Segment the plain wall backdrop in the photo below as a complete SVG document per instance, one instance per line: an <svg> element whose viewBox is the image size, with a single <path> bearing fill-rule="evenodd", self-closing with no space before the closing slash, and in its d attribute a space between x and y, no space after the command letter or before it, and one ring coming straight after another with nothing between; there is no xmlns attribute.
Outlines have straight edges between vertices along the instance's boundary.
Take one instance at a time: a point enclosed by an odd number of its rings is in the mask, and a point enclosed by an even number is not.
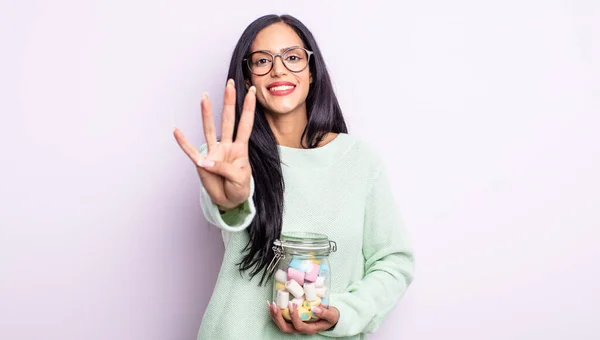
<svg viewBox="0 0 600 340"><path fill-rule="evenodd" d="M270 13L295 15L311 29L321 47L351 133L370 141L381 151L416 251L416 279L403 299L372 339L550 339L599 339L600 269L600 3L596 1L311 1L74 1L1 1L0 15L0 339L177 340L194 339L215 282L223 252L220 232L204 220L199 205L199 180L193 166L172 138L172 126L178 126L198 147L203 141L199 103L203 91L210 92L219 114L230 54L244 28L257 17ZM254 313L265 306L240 306Z"/></svg>

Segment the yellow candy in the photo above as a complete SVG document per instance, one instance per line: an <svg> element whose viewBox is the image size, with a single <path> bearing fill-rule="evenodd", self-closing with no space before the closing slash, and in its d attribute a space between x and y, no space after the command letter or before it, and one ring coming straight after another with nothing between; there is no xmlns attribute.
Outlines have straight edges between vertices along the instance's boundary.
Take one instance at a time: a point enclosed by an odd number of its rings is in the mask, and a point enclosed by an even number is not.
<svg viewBox="0 0 600 340"><path fill-rule="evenodd" d="M305 300L302 305L302 308L304 308L308 310L310 310L311 306L309 301Z"/></svg>
<svg viewBox="0 0 600 340"><path fill-rule="evenodd" d="M319 260L312 260L312 262L316 264L320 264L322 262Z"/></svg>
<svg viewBox="0 0 600 340"><path fill-rule="evenodd" d="M303 307L299 307L297 310L300 318L301 320L306 321L310 320L311 316L311 312L307 309Z"/></svg>
<svg viewBox="0 0 600 340"><path fill-rule="evenodd" d="M321 305L321 300L319 297L317 300L311 301L309 303L309 309L313 310L312 309L312 307Z"/></svg>
<svg viewBox="0 0 600 340"><path fill-rule="evenodd" d="M284 283L276 282L276 286L275 284L276 290L286 290L285 284Z"/></svg>
<svg viewBox="0 0 600 340"><path fill-rule="evenodd" d="M281 312L284 319L292 321L291 320L290 313L288 308L284 309L281 309Z"/></svg>

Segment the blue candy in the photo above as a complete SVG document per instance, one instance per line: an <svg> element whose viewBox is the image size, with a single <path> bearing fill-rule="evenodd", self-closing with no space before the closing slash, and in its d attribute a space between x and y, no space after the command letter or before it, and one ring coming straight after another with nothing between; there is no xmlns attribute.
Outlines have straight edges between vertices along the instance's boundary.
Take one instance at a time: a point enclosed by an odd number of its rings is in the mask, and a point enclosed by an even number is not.
<svg viewBox="0 0 600 340"><path fill-rule="evenodd" d="M329 267L327 263L325 262L323 263L321 263L319 274L318 276L327 277L329 274Z"/></svg>
<svg viewBox="0 0 600 340"><path fill-rule="evenodd" d="M304 267L303 261L297 258L292 258L292 259L289 264L289 268L293 268L302 272L305 272Z"/></svg>

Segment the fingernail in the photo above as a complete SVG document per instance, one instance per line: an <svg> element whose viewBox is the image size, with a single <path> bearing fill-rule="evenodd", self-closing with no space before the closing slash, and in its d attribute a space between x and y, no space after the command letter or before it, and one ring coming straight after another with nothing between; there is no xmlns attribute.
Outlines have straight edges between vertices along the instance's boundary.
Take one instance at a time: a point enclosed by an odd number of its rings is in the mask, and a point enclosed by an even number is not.
<svg viewBox="0 0 600 340"><path fill-rule="evenodd" d="M204 92L202 96L202 99L203 101L207 99L208 97L208 93L206 92Z"/></svg>
<svg viewBox="0 0 600 340"><path fill-rule="evenodd" d="M277 306L275 302L272 302L273 310L276 311L277 310Z"/></svg>
<svg viewBox="0 0 600 340"><path fill-rule="evenodd" d="M271 309L271 304L269 300L266 300L267 306L270 311Z"/></svg>
<svg viewBox="0 0 600 340"><path fill-rule="evenodd" d="M233 79L229 79L227 82L227 87L233 88L234 86L234 81Z"/></svg>
<svg viewBox="0 0 600 340"><path fill-rule="evenodd" d="M256 93L256 89L255 86L251 86L249 90L250 92L255 93Z"/></svg>
<svg viewBox="0 0 600 340"><path fill-rule="evenodd" d="M205 160L198 162L198 166L203 167L210 167L214 166L215 162L214 161L210 161Z"/></svg>
<svg viewBox="0 0 600 340"><path fill-rule="evenodd" d="M172 129L173 132L178 128L173 126Z"/></svg>
<svg viewBox="0 0 600 340"><path fill-rule="evenodd" d="M321 313L322 311L323 310L319 307L317 306L313 306L311 310L315 313Z"/></svg>

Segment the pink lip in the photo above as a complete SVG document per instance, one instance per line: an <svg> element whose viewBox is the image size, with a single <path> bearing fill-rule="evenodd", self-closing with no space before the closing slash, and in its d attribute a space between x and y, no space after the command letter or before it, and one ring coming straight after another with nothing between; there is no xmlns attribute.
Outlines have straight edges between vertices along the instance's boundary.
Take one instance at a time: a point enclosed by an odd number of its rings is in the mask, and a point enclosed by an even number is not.
<svg viewBox="0 0 600 340"><path fill-rule="evenodd" d="M275 82L268 85L267 88L269 91L269 93L275 96L283 96L287 95L291 93L295 90L296 85L290 82L286 82L278 81L279 82ZM290 89L281 91L273 91L270 89L277 86L293 86Z"/></svg>

